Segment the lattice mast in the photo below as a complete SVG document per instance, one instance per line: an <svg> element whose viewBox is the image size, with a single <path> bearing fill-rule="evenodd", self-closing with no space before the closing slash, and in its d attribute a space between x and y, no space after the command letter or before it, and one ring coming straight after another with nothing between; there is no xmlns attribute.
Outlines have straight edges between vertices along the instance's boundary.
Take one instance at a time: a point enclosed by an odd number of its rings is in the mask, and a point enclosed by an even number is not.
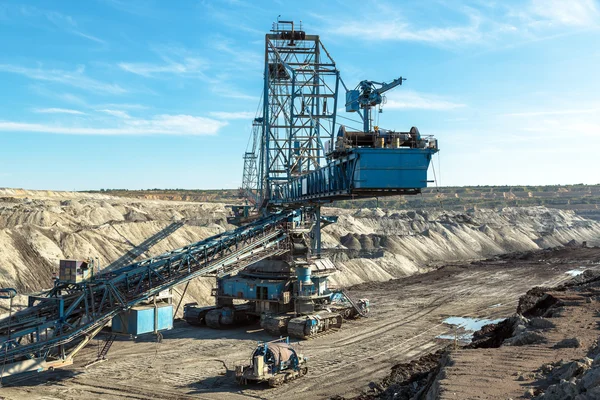
<svg viewBox="0 0 600 400"><path fill-rule="evenodd" d="M259 159L259 189L262 199L260 206L265 208L273 194L274 186L284 184L294 178L319 168L326 163L324 143L329 140L333 141L336 116L339 73L333 60L321 42L318 35L308 35L291 21L279 21L274 23L271 32L265 36L265 60L261 149Z"/></svg>
<svg viewBox="0 0 600 400"><path fill-rule="evenodd" d="M262 147L262 129L263 121L262 117L256 117L253 122L252 127L252 141L251 146L244 154L244 166L241 191L242 189L242 196L247 199L249 205L256 206L259 201L259 182L258 159L257 151Z"/></svg>

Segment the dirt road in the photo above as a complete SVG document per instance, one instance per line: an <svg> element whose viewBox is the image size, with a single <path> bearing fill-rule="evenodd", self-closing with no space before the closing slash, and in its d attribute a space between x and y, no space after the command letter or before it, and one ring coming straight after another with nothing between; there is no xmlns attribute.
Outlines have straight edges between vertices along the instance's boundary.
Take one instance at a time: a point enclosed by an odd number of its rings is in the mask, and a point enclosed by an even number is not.
<svg viewBox="0 0 600 400"><path fill-rule="evenodd" d="M165 333L160 345L152 338L135 342L122 340L115 343L108 356L109 360L86 369L82 366L96 357L96 342L85 349L71 368L6 381L1 395L9 399L72 399L93 398L114 399L118 398L141 399L199 399L286 398L290 399L327 398L334 395L349 396L359 394L372 381L377 381L386 375L394 364L411 360L448 344L435 337L452 330L442 322L447 316L465 316L494 319L509 316L514 312L519 296L535 285L554 286L572 278L566 271L600 268L600 248L586 249L576 248L509 256L465 265L447 266L432 272L393 281L361 284L351 291L357 296L371 299L371 317L349 322L340 331L298 344L300 351L309 357L309 373L307 377L273 389L263 386L237 387L229 373L236 363L248 358L258 340L271 339L257 326L221 331L192 327L177 321L174 329Z"/></svg>

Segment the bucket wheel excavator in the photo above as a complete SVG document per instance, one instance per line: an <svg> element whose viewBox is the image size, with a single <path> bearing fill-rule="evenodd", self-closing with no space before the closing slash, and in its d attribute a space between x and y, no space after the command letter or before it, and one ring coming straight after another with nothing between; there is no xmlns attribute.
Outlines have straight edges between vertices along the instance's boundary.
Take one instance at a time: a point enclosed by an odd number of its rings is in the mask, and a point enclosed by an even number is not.
<svg viewBox="0 0 600 400"><path fill-rule="evenodd" d="M309 34L291 21L277 21L265 38L265 57L262 107L253 121L253 146L245 153L242 192L246 200L244 205L234 207L231 221L237 228L169 252L111 270L99 271L90 263L65 260L52 288L29 296L27 307L0 320L0 377L31 371L40 371L71 365L76 354L109 324L130 333L157 332L161 316L173 317L172 308L165 304L166 313L157 303L169 297L163 295L169 289L201 276L216 276L215 306L185 305L185 319L192 324L219 328L260 319L262 327L272 334L306 338L340 327L344 319L367 316L369 308L368 300L353 298L346 290L330 288L328 279L336 270L335 265L321 254L321 229L337 219L321 215L321 206L335 201L398 195L417 195L427 184L427 172L432 156L438 151L436 139L421 135L414 126L407 133L372 127L372 109L384 103L383 93L401 84L402 77L387 84L364 80L354 89L348 90L333 59L317 35ZM346 90L346 111L360 115L362 127L353 129L338 122L340 85ZM152 313L150 326L141 327L140 322ZM5 297L13 299L14 290L5 289Z"/></svg>
<svg viewBox="0 0 600 400"><path fill-rule="evenodd" d="M368 299L355 299L345 290L332 288L328 285L329 277L337 271L332 262L321 255L321 229L337 218L321 216L321 206L334 201L384 196L418 194L427 184L427 172L431 158L438 150L435 138L422 136L415 126L405 133L373 127L373 110L385 102L384 93L402 84L405 79L401 77L388 83L363 80L352 90L347 89L333 59L317 35L308 34L291 21L278 21L265 37L265 62L262 106L254 119L251 146L244 155L244 171L241 191L245 205L233 206L234 216L229 222L240 224L277 212L295 211L295 216L287 222L287 237L280 248L267 258L233 274L218 276L215 290L216 306L211 309L190 304L184 308L184 317L191 323L196 323L203 317L209 327L222 327L237 322L260 318L262 327L274 335L286 335L302 339L341 327L343 320L367 315L369 311ZM338 123L338 102L340 86L346 88L345 111L358 114L362 122L357 130Z"/></svg>

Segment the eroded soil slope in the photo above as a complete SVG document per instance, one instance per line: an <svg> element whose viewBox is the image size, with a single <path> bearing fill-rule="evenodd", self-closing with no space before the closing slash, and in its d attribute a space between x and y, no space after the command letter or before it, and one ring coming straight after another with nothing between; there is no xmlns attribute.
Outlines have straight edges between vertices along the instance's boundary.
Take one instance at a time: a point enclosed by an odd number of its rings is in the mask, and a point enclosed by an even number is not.
<svg viewBox="0 0 600 400"><path fill-rule="evenodd" d="M178 248L224 231L227 227L225 206L221 204L154 201L140 201L100 195L60 192L35 192L0 189L0 287L14 287L22 294L49 287L52 283L52 272L57 271L59 259L75 259L98 258L102 268L120 266ZM191 284L189 290L190 296L202 301L209 301L209 295L214 279L200 278Z"/></svg>
<svg viewBox="0 0 600 400"><path fill-rule="evenodd" d="M526 208L507 208L499 210L476 210L464 213L437 211L421 211L371 210L365 209L356 211L339 209L327 209L322 212L339 216L338 222L326 228L323 237L342 273L334 278L341 284L347 285L376 280L381 281L422 271L424 266L437 265L484 258L499 254L535 250L586 241L590 244L597 243L600 238L600 225L596 222L584 219L569 211L554 210L541 207Z"/></svg>
<svg viewBox="0 0 600 400"><path fill-rule="evenodd" d="M0 287L13 286L21 293L33 292L50 286L53 272L62 258L84 259L89 257L98 258L103 268L119 266L189 244L231 228L226 221L227 209L224 204L130 199L97 194L0 189ZM448 262L484 258L494 254L537 249L572 242L591 241L600 236L600 223L586 220L570 212L540 208L506 209L495 211L475 211L466 213L433 211L425 212L382 210L345 210L329 208L323 214L339 215L339 222L324 229L324 245L340 271L333 278L334 284L346 286L371 281L383 281L425 271L430 266ZM211 302L210 289L214 284L213 278L199 278L190 285L185 301ZM182 289L178 288L175 293L176 302Z"/></svg>

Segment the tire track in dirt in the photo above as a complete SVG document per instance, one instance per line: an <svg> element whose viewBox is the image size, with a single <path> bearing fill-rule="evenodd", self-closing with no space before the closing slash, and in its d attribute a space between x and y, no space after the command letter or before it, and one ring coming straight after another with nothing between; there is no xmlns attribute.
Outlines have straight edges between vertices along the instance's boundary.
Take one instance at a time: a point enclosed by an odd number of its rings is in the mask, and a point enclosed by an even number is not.
<svg viewBox="0 0 600 400"><path fill-rule="evenodd" d="M318 346L316 348L324 347L331 348L344 347L357 342L369 339L374 336L380 335L384 331L389 331L395 328L406 325L417 320L421 319L427 315L429 315L442 305L444 301L448 299L451 296L441 296L432 301L430 305L407 316L395 322L384 323L384 324L375 326L374 329L363 330L364 333L359 336L350 338L342 339Z"/></svg>
<svg viewBox="0 0 600 400"><path fill-rule="evenodd" d="M424 355L444 346L431 341L433 338L441 334L453 332L442 322L425 331L405 339L401 346L394 346L386 348L378 354L373 355L357 360L355 356L359 354L340 354L340 359L356 360L341 366L339 361L322 364L318 364L316 373L319 378L318 382L306 385L301 389L295 389L294 392L325 393L332 387L337 387L353 383L358 379L365 376L372 378L380 372L388 373L390 365L381 364L376 368L368 367L369 361L381 356L392 358L397 354L401 354L401 360L395 359L395 364L403 359L416 358L408 356L411 352ZM506 307L512 310L518 301L514 299L515 292L520 292L530 287L530 283L523 285L523 289L513 286L508 290L502 292L501 297L514 297L509 301L503 301L504 310L494 310L489 308L493 303L478 307L465 316L479 316L483 318L493 319L506 316ZM464 296L454 298L452 302L444 302L449 296L440 296L429 304L441 302L440 306L429 306L410 315L414 317L411 321L402 320L399 324L390 324L395 326L402 325L406 328L412 321L421 322L423 317L446 305L455 311L456 306L455 302L459 302L486 289L478 288L480 290L460 290ZM342 342L346 345L369 338L380 332L383 327L379 326L367 335L354 339L350 342ZM542 285L558 282L564 282L570 278L559 277L541 282ZM520 279L520 273L512 276L501 274L511 280ZM351 365L360 363L359 371L352 371ZM433 332L415 343L414 340L429 332ZM324 381L320 378L331 374L335 375ZM379 346L375 345L361 348L365 350ZM479 278L483 274L476 274L480 276L471 275L470 278ZM488 279L484 284L492 284ZM335 374L341 370L342 374ZM419 325L417 329L423 327Z"/></svg>
<svg viewBox="0 0 600 400"><path fill-rule="evenodd" d="M248 333L245 328L228 331L214 331L178 324L159 345L145 341L138 343L118 341L109 355L110 360L77 375L82 369L78 366L71 368L76 377L64 379L57 384L43 386L44 396L72 400L88 397L113 399L124 397L132 399L183 398L219 399L265 398L269 399L326 398L338 394L344 395L359 394L368 384L389 374L390 367L436 350L448 343L434 338L454 330L442 322L447 316L459 316L494 319L509 316L514 312L519 296L533 286L554 286L572 279L565 272L576 267L573 263L549 263L544 260L535 263L518 260L507 263L485 263L445 268L402 280L365 284L353 289L357 296L371 298L373 306L373 317L349 322L339 332L299 344L300 352L309 357L309 374L306 379L296 380L279 388L269 389L264 385L251 386L240 390L231 377L224 374L223 361L231 369L233 361L248 358L257 341L267 337L261 332ZM41 390L25 386L21 388L8 388L7 398L31 400ZM96 346L91 344L80 355L94 358Z"/></svg>

